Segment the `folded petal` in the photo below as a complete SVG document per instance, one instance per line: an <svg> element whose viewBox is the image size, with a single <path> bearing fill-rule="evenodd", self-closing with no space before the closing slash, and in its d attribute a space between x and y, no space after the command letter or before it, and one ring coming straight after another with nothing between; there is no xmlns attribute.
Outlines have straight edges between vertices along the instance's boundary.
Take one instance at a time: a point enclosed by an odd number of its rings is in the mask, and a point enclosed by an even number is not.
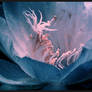
<svg viewBox="0 0 92 92"><path fill-rule="evenodd" d="M40 82L34 79L33 79L24 72L23 72L19 66L17 65L4 60L0 60L0 82L2 83L16 85L26 85L24 86L29 85L38 85Z"/></svg>
<svg viewBox="0 0 92 92"><path fill-rule="evenodd" d="M56 82L60 79L60 76L61 78L59 70L55 67L52 65L47 64L34 60L31 59L27 57L22 58L16 57L17 64L20 66L23 71L33 78L35 78L41 82L43 83L46 82L44 83L49 82L47 83L53 82L51 83Z"/></svg>

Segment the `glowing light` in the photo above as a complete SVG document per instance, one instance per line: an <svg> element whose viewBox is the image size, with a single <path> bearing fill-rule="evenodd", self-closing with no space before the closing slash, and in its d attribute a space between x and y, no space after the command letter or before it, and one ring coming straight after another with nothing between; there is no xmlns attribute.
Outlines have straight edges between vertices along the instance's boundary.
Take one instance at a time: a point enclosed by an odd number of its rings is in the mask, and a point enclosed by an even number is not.
<svg viewBox="0 0 92 92"><path fill-rule="evenodd" d="M84 2L85 7L88 9L92 9L92 2Z"/></svg>

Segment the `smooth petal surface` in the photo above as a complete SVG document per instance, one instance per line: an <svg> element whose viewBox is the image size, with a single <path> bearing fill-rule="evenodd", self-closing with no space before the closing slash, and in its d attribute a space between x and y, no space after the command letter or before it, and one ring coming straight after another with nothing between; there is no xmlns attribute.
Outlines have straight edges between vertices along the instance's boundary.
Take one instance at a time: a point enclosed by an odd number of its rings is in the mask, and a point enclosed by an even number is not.
<svg viewBox="0 0 92 92"><path fill-rule="evenodd" d="M11 36L10 35L12 34L9 33L9 29L8 25L5 20L4 18L0 17L0 25L1 23L0 28L0 48L3 52L4 53L8 55L9 56L13 56L14 53L13 48L13 40Z"/></svg>
<svg viewBox="0 0 92 92"><path fill-rule="evenodd" d="M40 83L38 82L36 81L38 80L33 79L24 72L20 69L22 68L18 68L20 67L17 65L4 60L0 60L0 82L8 84L17 85L26 85L24 86L33 85L37 85Z"/></svg>
<svg viewBox="0 0 92 92"><path fill-rule="evenodd" d="M60 73L58 69L52 65L47 64L34 60L31 59L27 57L22 58L16 57L16 60L18 64L21 68L24 72L25 70L25 74L26 73L33 78L35 78L41 82L43 83L45 82L49 83L47 82L51 83L50 82L54 83L52 82L57 82L60 77Z"/></svg>
<svg viewBox="0 0 92 92"><path fill-rule="evenodd" d="M62 82L63 83L69 85L77 83L80 83L86 80L91 79L92 79L92 63L90 60L89 62L85 63L81 65L80 65L69 74Z"/></svg>

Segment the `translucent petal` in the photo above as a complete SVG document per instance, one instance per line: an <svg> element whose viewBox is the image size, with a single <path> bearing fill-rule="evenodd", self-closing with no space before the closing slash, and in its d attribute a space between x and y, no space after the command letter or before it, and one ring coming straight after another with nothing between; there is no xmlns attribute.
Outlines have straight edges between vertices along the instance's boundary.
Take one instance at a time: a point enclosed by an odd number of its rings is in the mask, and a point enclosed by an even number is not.
<svg viewBox="0 0 92 92"><path fill-rule="evenodd" d="M27 3L27 2L20 3L22 2L16 2L12 3L14 2L9 3L7 2L8 3L3 3L3 7L6 20L8 24L11 35L13 37L14 43L14 47L16 51L20 57L29 56L30 56L30 52L32 52L28 49L30 49L30 39L29 37L32 32L32 28L26 23L26 20L23 14L23 12L30 8L30 9L34 9L36 11L41 10L39 11L43 11L43 15L46 17L44 17L46 20L47 16L45 16L45 15L48 10L46 9L52 9L50 8L54 7L55 3L51 3L41 2L43 3L38 2L34 3L36 2L31 3L33 2L28 3L30 2ZM43 9L41 7L47 7ZM35 5L36 3L36 8L34 7ZM13 7L13 8L10 7L14 6ZM52 14L50 13L49 13L47 14ZM21 5L22 3L22 7Z"/></svg>
<svg viewBox="0 0 92 92"><path fill-rule="evenodd" d="M11 32L15 41L14 44L14 48L15 46L17 53L18 51L19 56L23 57L24 56L30 56L30 50L29 52L30 47L30 43L28 33L29 35L32 31L32 27L31 29L25 21L25 19L23 15L23 12L29 8L35 11L37 12L35 13L40 14L37 11L40 10L43 14L44 18L43 20L51 17L55 15L56 15L56 21L53 25L54 29L55 28L59 30L56 32L50 33L51 37L50 38L52 41L56 50L59 47L61 49L61 53L65 52L66 51L71 50L76 47L76 48L80 48L79 47L81 43L86 43L86 41L90 39L92 37L91 34L91 18L90 13L85 13L86 10L83 2L35 2L37 3L33 2L28 3L26 2L22 2L22 6L21 7L21 2L12 2L10 3L3 3L4 12L7 20L7 22L10 27ZM39 17L41 15L38 15L38 19ZM15 35L16 32L17 38ZM10 7L14 6L13 7L13 8ZM42 9L40 8L43 7ZM15 30L17 31L12 31ZM26 46L27 43L27 48ZM21 53L24 52L26 53ZM35 6L36 4L36 8ZM85 21L85 25L84 23ZM14 10L16 11L13 11ZM21 27L18 27L19 26Z"/></svg>
<svg viewBox="0 0 92 92"><path fill-rule="evenodd" d="M6 22L4 18L0 17L0 25L1 23L0 30L0 50L4 52L3 53L7 55L9 58L13 59L13 56L18 54L16 52L14 49L13 42L13 38L9 30L8 24Z"/></svg>
<svg viewBox="0 0 92 92"><path fill-rule="evenodd" d="M88 10L86 10L83 2L56 2L56 9L55 7L56 13L55 11L56 15L55 13L57 19L56 20L56 21L53 26L57 29L57 32L51 33L50 32L51 38L51 39L55 47L58 48L58 47L60 48L62 52L61 53L65 52L69 50L73 50L71 49L76 48L78 49L81 43L84 43L85 44L88 40L92 38L92 33L91 29L92 29L91 23L92 25L91 20L92 18L91 11L88 13L86 13L84 12Z"/></svg>

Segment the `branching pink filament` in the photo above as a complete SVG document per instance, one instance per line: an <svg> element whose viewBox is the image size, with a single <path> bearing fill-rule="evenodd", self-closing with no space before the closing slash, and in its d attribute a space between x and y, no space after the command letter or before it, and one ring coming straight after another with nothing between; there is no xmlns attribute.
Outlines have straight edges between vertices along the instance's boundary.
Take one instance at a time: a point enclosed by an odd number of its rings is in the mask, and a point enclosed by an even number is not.
<svg viewBox="0 0 92 92"><path fill-rule="evenodd" d="M69 51L62 54L60 57L59 53L60 51L59 47L55 53L54 51L54 47L51 41L51 40L48 39L49 34L48 36L48 34L43 34L43 31L56 31L56 29L53 29L47 28L51 26L52 22L56 20L56 17L54 17L50 20L46 22L42 21L42 14L39 10L40 15L40 19L38 23L37 22L37 17L34 11L30 9L30 11L25 11L24 14L27 20L27 21L30 25L32 28L34 33L35 31L36 35L34 37L31 33L30 38L31 44L32 46L31 51L32 55L31 53L31 58L47 63L54 65L55 62L58 61L56 62L60 61L63 62L61 61L68 57L71 53L71 56L76 50L75 48L73 51ZM63 68L63 66L60 67ZM32 20L33 22L30 21Z"/></svg>

